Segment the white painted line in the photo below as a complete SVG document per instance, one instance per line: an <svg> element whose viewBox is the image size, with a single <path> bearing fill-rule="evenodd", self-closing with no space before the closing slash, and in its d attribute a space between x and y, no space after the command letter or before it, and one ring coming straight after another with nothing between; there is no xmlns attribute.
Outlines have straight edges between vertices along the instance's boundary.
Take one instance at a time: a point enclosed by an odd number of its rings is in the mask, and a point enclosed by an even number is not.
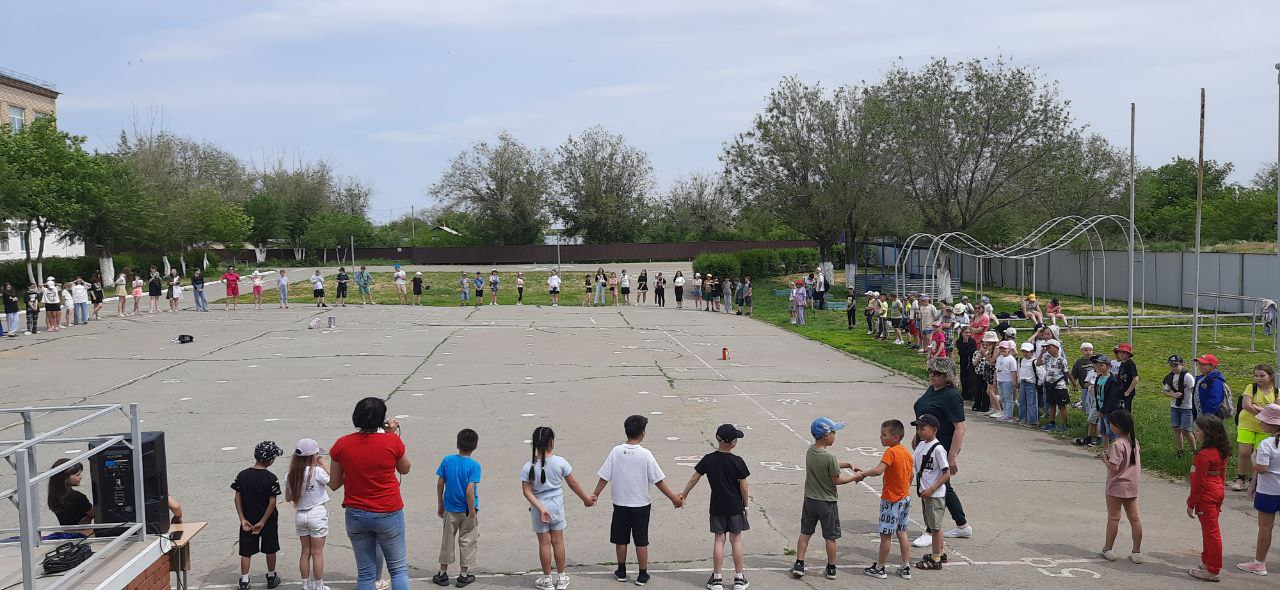
<svg viewBox="0 0 1280 590"><path fill-rule="evenodd" d="M423 396L426 394L420 393L414 393L413 396L418 397Z"/></svg>
<svg viewBox="0 0 1280 590"><path fill-rule="evenodd" d="M178 400L179 401L188 401L192 399L194 399L190 397L183 397Z"/></svg>
<svg viewBox="0 0 1280 590"><path fill-rule="evenodd" d="M429 377L424 377L421 379L426 380L432 380L435 378L433 377L427 376Z"/></svg>
<svg viewBox="0 0 1280 590"><path fill-rule="evenodd" d="M537 414L529 413L524 413L520 415L523 417L532 417L536 415Z"/></svg>
<svg viewBox="0 0 1280 590"><path fill-rule="evenodd" d="M311 397L312 396L306 395L298 395L297 398L300 399L307 399Z"/></svg>
<svg viewBox="0 0 1280 590"><path fill-rule="evenodd" d="M265 420L264 418L264 422L272 422L280 420L277 418L266 418Z"/></svg>
<svg viewBox="0 0 1280 590"><path fill-rule="evenodd" d="M651 392L647 391L638 391L638 394L648 394Z"/></svg>
<svg viewBox="0 0 1280 590"><path fill-rule="evenodd" d="M679 437L669 436L671 437L666 437L666 440L671 441L675 441L679 440Z"/></svg>
<svg viewBox="0 0 1280 590"><path fill-rule="evenodd" d="M77 454L81 452L80 450L76 449L72 449L70 450L64 451L64 454Z"/></svg>
<svg viewBox="0 0 1280 590"><path fill-rule="evenodd" d="M594 317L590 316L588 316L593 325L597 324L597 323Z"/></svg>
<svg viewBox="0 0 1280 590"><path fill-rule="evenodd" d="M409 415L395 415L394 417L397 419L402 419L409 418Z"/></svg>
<svg viewBox="0 0 1280 590"><path fill-rule="evenodd" d="M223 447L219 450L224 451L231 451L236 449L238 447L231 446L227 446L229 447Z"/></svg>
<svg viewBox="0 0 1280 590"><path fill-rule="evenodd" d="M523 395L530 396L536 395L536 392L528 392Z"/></svg>
<svg viewBox="0 0 1280 590"><path fill-rule="evenodd" d="M649 413L652 415L660 415L664 413L661 411L653 411Z"/></svg>
<svg viewBox="0 0 1280 590"><path fill-rule="evenodd" d="M249 365L248 368L258 368L258 365Z"/></svg>

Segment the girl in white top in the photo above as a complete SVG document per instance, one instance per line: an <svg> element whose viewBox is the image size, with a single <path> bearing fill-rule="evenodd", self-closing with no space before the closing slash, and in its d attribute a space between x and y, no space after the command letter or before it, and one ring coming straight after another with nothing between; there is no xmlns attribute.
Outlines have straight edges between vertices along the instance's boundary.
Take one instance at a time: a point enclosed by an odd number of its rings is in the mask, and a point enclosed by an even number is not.
<svg viewBox="0 0 1280 590"><path fill-rule="evenodd" d="M532 458L522 468L520 473L523 495L529 503L533 531L538 538L540 563L543 574L534 584L540 590L566 589L569 585L569 577L565 574L566 556L563 533L567 525L565 515L563 485L567 485L583 502L586 507L594 506L597 497L587 495L572 474L572 467L566 460L554 454L554 433L550 427L540 426L535 429L531 438ZM551 564L554 553L557 574L551 575Z"/></svg>
<svg viewBox="0 0 1280 590"><path fill-rule="evenodd" d="M1254 505L1258 515L1258 532L1254 561L1237 564L1237 569L1258 575L1267 575L1265 560L1270 548L1272 535L1277 513L1280 509L1280 405L1273 403L1264 407L1256 416L1260 426L1268 436L1257 445L1253 463L1254 476L1250 490L1254 499Z"/></svg>
<svg viewBox="0 0 1280 590"><path fill-rule="evenodd" d="M550 275L547 280L548 289L551 301L553 306L558 306L558 302L561 285L561 279L558 275L558 271L553 271Z"/></svg>
<svg viewBox="0 0 1280 590"><path fill-rule="evenodd" d="M89 286L85 284L82 278L77 277L76 281L72 284L71 289L73 304L73 322L78 325L83 324L87 324L88 318Z"/></svg>
<svg viewBox="0 0 1280 590"><path fill-rule="evenodd" d="M259 269L255 269L253 273L250 276L252 288L252 296L257 309L262 309L263 293L264 279L265 275Z"/></svg>
<svg viewBox="0 0 1280 590"><path fill-rule="evenodd" d="M1012 341L1007 340L999 343L998 348L998 356L995 363L995 370L997 390L999 394L1002 413L996 419L1002 422L1009 422L1013 420L1013 414L1015 407L1015 395L1018 379L1018 362L1012 355L1014 345Z"/></svg>
<svg viewBox="0 0 1280 590"><path fill-rule="evenodd" d="M516 305L523 305L522 299L525 285L525 281L522 272L517 274L516 283L517 292L518 296Z"/></svg>
<svg viewBox="0 0 1280 590"><path fill-rule="evenodd" d="M72 286L71 282L63 283L61 294L63 303L62 308L62 325L69 328L73 323L74 297L71 290Z"/></svg>
<svg viewBox="0 0 1280 590"><path fill-rule="evenodd" d="M623 269L619 282L621 293L621 305L630 305L630 275L628 275L625 269Z"/></svg>
<svg viewBox="0 0 1280 590"><path fill-rule="evenodd" d="M116 295L118 304L118 317L124 317L126 310L126 299L128 284L126 273L121 272L114 282Z"/></svg>
<svg viewBox="0 0 1280 590"><path fill-rule="evenodd" d="M673 287L677 309L682 309L683 295L685 280L682 271L677 271L672 280Z"/></svg>
<svg viewBox="0 0 1280 590"><path fill-rule="evenodd" d="M286 500L296 505L295 528L300 540L301 552L299 568L304 590L328 590L323 581L324 571L323 549L329 530L326 504L329 499L327 489L330 479L327 460L316 441L308 437L298 441L287 472L285 494Z"/></svg>

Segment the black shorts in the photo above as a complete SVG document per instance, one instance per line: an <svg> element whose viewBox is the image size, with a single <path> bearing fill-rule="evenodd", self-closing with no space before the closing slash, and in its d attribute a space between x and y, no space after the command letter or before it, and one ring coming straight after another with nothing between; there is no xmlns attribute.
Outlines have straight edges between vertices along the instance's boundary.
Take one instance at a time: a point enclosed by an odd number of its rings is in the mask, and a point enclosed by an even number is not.
<svg viewBox="0 0 1280 590"><path fill-rule="evenodd" d="M745 512L729 516L709 515L710 532L713 534L737 534L750 529L746 513Z"/></svg>
<svg viewBox="0 0 1280 590"><path fill-rule="evenodd" d="M811 535L815 533L818 524L821 523L823 538L831 540L838 539L842 536L838 511L838 504L834 501L823 501L805 497L803 503L801 521L801 535Z"/></svg>
<svg viewBox="0 0 1280 590"><path fill-rule="evenodd" d="M313 289L313 296L318 298L320 297L324 297L325 295L325 290L323 289Z"/></svg>
<svg viewBox="0 0 1280 590"><path fill-rule="evenodd" d="M45 303L45 312L57 312L61 311L61 303Z"/></svg>
<svg viewBox="0 0 1280 590"><path fill-rule="evenodd" d="M1056 406L1067 406L1070 402L1069 390L1065 389L1053 388L1045 388L1045 395L1046 401L1049 405Z"/></svg>
<svg viewBox="0 0 1280 590"><path fill-rule="evenodd" d="M268 554L274 554L280 552L280 545L278 535L278 520L273 518L266 523L260 533L256 535L242 530L239 534L239 556L244 557L251 557L259 553Z"/></svg>
<svg viewBox="0 0 1280 590"><path fill-rule="evenodd" d="M476 298L483 298L484 294L484 290L482 289L476 289L475 294Z"/></svg>
<svg viewBox="0 0 1280 590"><path fill-rule="evenodd" d="M343 283L338 283L336 293L336 297L343 298L347 297L348 293L348 288L347 284Z"/></svg>
<svg viewBox="0 0 1280 590"><path fill-rule="evenodd" d="M621 287L621 293L624 295L630 294L630 288L628 287Z"/></svg>
<svg viewBox="0 0 1280 590"><path fill-rule="evenodd" d="M742 304L750 308L753 304L753 300L752 296L745 296L743 299Z"/></svg>
<svg viewBox="0 0 1280 590"><path fill-rule="evenodd" d="M648 533L651 509L651 505L640 507L627 507L614 505L613 510L610 533L610 543L617 545L627 545L633 541L636 547L645 547L649 545Z"/></svg>
<svg viewBox="0 0 1280 590"><path fill-rule="evenodd" d="M559 289L557 288L553 288L549 289L549 294L554 295L558 295L559 293Z"/></svg>

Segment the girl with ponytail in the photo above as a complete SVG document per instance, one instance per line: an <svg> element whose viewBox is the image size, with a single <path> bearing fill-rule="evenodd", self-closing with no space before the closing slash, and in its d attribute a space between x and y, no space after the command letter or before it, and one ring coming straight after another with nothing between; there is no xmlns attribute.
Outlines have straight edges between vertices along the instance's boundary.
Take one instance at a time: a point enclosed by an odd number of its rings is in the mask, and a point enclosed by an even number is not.
<svg viewBox="0 0 1280 590"><path fill-rule="evenodd" d="M588 496L572 474L572 466L564 459L554 454L554 433L550 427L540 426L534 430L531 440L531 460L523 466L521 473L523 495L529 502L533 530L539 542L539 555L543 576L536 581L535 587L541 590L566 589L569 585L569 576L565 574L566 556L563 533L567 525L564 512L563 487L566 483L588 508L595 504L596 496ZM554 552L556 575L551 574L551 563Z"/></svg>
<svg viewBox="0 0 1280 590"><path fill-rule="evenodd" d="M1138 510L1138 489L1141 470L1141 451L1137 441L1132 414L1122 409L1116 409L1108 414L1106 420L1115 439L1100 457L1108 469L1105 492L1108 516L1104 546L1101 555L1109 561L1116 561L1119 557L1113 549L1123 511L1130 525L1132 541L1132 550L1128 559L1135 564L1145 563L1145 559L1141 552L1143 529Z"/></svg>

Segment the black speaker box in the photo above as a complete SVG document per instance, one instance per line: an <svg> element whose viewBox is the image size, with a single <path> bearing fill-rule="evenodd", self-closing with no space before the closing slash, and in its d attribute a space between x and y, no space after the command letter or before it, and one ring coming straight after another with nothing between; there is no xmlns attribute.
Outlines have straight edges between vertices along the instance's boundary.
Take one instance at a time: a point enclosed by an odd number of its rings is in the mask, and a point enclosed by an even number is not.
<svg viewBox="0 0 1280 590"><path fill-rule="evenodd" d="M108 448L90 458L90 474L93 491L94 519L96 523L136 521L132 450L122 442ZM149 431L141 433L146 527L149 534L167 533L169 529L168 488L164 432ZM100 529L97 536L119 536L125 529ZM127 442L131 435L125 434Z"/></svg>

